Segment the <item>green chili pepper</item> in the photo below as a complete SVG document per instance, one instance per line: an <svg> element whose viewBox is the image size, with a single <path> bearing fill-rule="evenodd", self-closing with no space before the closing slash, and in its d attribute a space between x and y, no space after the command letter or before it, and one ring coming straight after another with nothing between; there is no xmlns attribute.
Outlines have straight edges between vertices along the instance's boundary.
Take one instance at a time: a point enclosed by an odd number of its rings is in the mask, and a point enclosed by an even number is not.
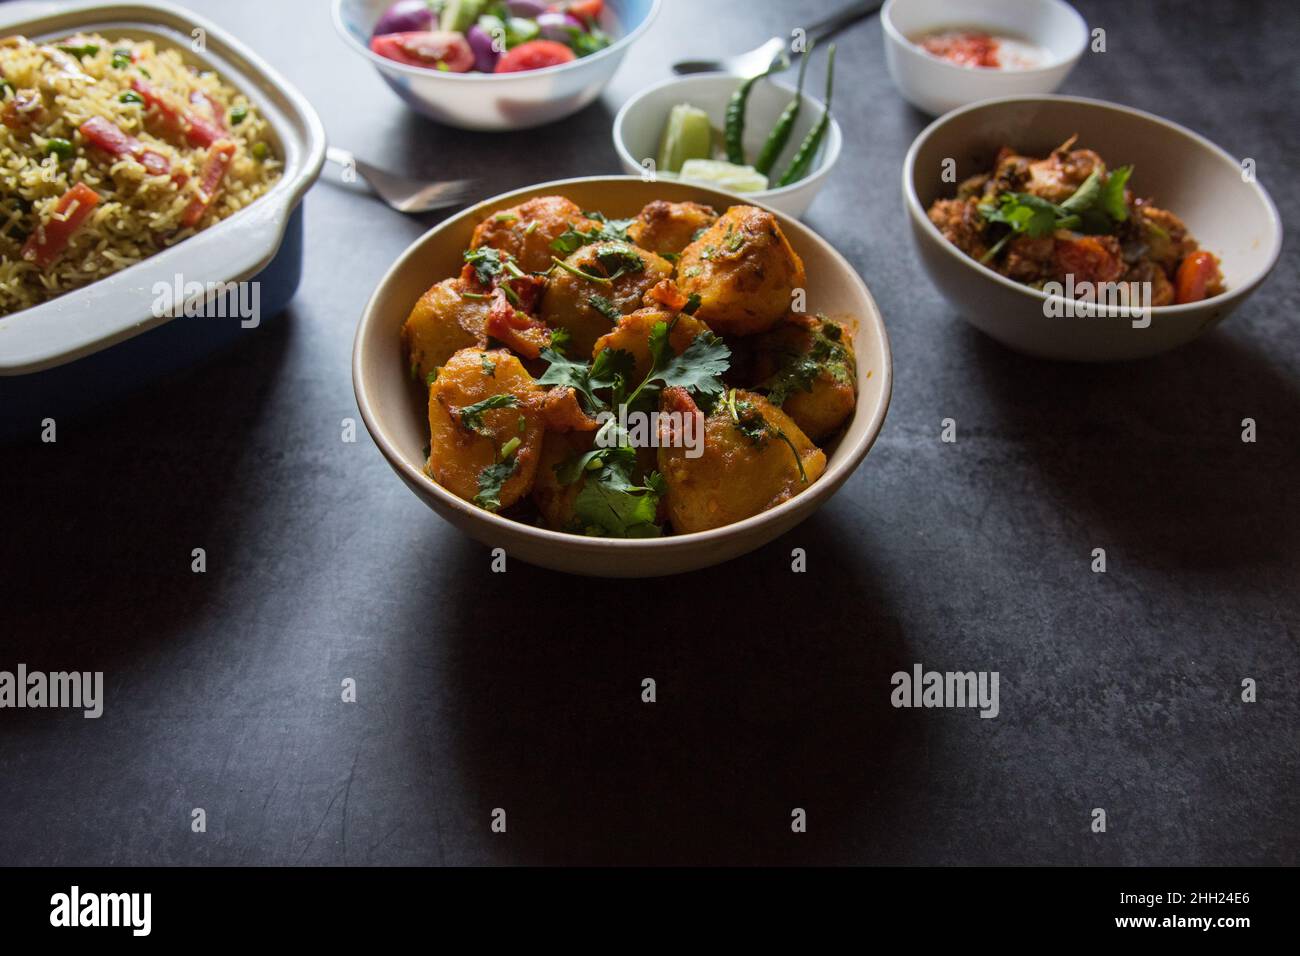
<svg viewBox="0 0 1300 956"><path fill-rule="evenodd" d="M754 167L760 174L767 175L789 140L792 130L801 108L802 92L807 65L815 46L815 42L804 52L800 66L796 92L795 96L782 113L764 144Z"/></svg>
<svg viewBox="0 0 1300 956"><path fill-rule="evenodd" d="M778 182L778 186L782 187L804 178L807 174L829 126L833 88L833 76L836 46L832 44L829 51L827 73L826 98L823 112L818 122L804 139L789 166Z"/></svg>
<svg viewBox="0 0 1300 956"><path fill-rule="evenodd" d="M74 154L74 146L69 140L55 137L48 140L45 147L46 154L53 154L59 156L61 160L69 158Z"/></svg>
<svg viewBox="0 0 1300 956"><path fill-rule="evenodd" d="M725 148L728 161L737 165L745 165L743 138L747 101L754 84L759 80L769 75L775 70L784 69L788 63L783 55L763 72L744 81L732 95L725 112L724 137Z"/></svg>

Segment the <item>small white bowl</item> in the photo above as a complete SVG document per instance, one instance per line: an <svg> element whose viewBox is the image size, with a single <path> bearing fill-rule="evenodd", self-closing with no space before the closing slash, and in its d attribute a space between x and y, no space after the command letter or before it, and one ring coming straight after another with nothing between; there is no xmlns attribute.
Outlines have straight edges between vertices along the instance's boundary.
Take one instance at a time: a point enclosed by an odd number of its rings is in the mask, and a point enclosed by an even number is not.
<svg viewBox="0 0 1300 956"><path fill-rule="evenodd" d="M1189 342L1222 320L1261 284L1281 255L1282 228L1276 207L1261 184L1244 176L1240 161L1198 134L1152 114L1103 101L1061 96L1003 98L973 105L938 118L915 139L904 161L902 189L914 240L927 275L956 310L973 325L1017 351L1040 357L1079 361L1127 360L1154 355ZM1111 169L1132 163L1131 191L1180 216L1201 247L1219 257L1226 288L1220 295L1187 304L1151 307L1148 325L1109 306L1093 316L1062 314L1065 300L1006 278L958 249L930 221L926 212L935 199L952 196L957 188L942 175L947 163L955 162L956 181L989 169L1003 144L1029 155L1042 156L1076 133L1079 146L1096 150Z"/></svg>
<svg viewBox="0 0 1300 956"><path fill-rule="evenodd" d="M887 68L904 99L928 114L937 115L987 98L1052 93L1063 83L1088 45L1089 32L1080 14L1062 0L887 0L880 14ZM1020 70L963 67L926 53L910 39L938 29L978 29L1020 38L1047 51L1047 62L1036 68Z"/></svg>
<svg viewBox="0 0 1300 956"><path fill-rule="evenodd" d="M375 54L368 46L375 23L393 0L333 0L333 21L338 32L357 53L369 60L388 84L416 113L461 129L487 131L527 129L555 121L576 113L597 98L619 67L629 46L647 30L659 11L661 0L607 0L603 21L616 39L611 45L595 53L560 65L537 70L502 74L444 72L400 63Z"/></svg>
<svg viewBox="0 0 1300 956"><path fill-rule="evenodd" d="M645 161L657 157L660 139L672 106L686 102L707 112L715 129L722 129L727 102L743 80L731 74L711 73L671 79L650 87L625 103L614 119L613 141L624 171L632 175L649 176ZM842 149L842 132L833 115L808 177L785 187L745 193L731 193L742 200L756 201L799 219L825 183ZM747 105L744 144L747 158L755 158L783 110L794 97L794 88L774 81L760 81L753 86ZM773 166L772 175L780 176L806 136L822 115L823 103L808 93L809 88L824 86L824 75L811 63L800 111L786 147ZM672 174L656 173L661 179L678 179ZM700 184L709 188L718 188L709 182Z"/></svg>

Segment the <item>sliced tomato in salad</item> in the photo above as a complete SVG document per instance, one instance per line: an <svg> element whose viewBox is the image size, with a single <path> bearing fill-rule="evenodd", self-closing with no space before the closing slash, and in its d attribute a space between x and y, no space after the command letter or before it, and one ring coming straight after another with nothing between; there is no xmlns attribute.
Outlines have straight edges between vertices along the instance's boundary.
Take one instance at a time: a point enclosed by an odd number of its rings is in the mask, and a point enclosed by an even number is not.
<svg viewBox="0 0 1300 956"><path fill-rule="evenodd" d="M603 0L570 0L570 2L552 3L549 8L552 12L565 12L581 20L588 21L594 21L598 19L603 11Z"/></svg>
<svg viewBox="0 0 1300 956"><path fill-rule="evenodd" d="M474 54L464 36L459 33L448 31L417 31L376 36L371 39L370 47L373 52L386 58L409 65L460 73L469 71L474 65Z"/></svg>
<svg viewBox="0 0 1300 956"><path fill-rule="evenodd" d="M504 73L534 70L558 65L575 60L577 56L570 47L555 41L547 40L533 40L521 44L509 50L500 57L495 69L495 73Z"/></svg>

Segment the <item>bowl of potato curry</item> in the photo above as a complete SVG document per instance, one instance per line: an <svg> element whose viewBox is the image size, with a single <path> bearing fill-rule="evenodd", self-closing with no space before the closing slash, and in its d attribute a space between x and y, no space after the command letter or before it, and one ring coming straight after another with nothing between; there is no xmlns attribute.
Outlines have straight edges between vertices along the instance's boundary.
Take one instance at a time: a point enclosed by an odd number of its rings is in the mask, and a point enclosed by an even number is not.
<svg viewBox="0 0 1300 956"><path fill-rule="evenodd" d="M495 197L441 224L413 244L382 280L363 313L354 348L354 387L365 423L392 467L431 508L471 536L524 561L563 571L602 576L652 576L710 566L757 548L795 526L835 492L862 461L883 424L892 382L889 345L880 313L858 274L828 243L790 217L703 187L618 176L549 183Z"/></svg>

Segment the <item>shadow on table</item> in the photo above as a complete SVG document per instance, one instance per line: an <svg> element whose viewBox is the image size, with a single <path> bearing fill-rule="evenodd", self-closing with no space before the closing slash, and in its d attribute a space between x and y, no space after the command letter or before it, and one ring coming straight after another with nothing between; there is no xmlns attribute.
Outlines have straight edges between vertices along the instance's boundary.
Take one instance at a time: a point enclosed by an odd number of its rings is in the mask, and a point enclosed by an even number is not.
<svg viewBox="0 0 1300 956"><path fill-rule="evenodd" d="M1300 386L1253 346L1218 330L1179 350L1144 361L1098 365L1051 362L1021 356L968 327L962 327L994 409L1004 417L1000 430L1019 443L1076 523L1095 529L1097 545L1114 544L1147 565L1180 570L1294 564L1297 553L1297 505L1293 477L1300 472ZM1254 444L1242 442L1243 420L1255 419L1258 437Z"/></svg>
<svg viewBox="0 0 1300 956"><path fill-rule="evenodd" d="M458 643L449 652L447 712L455 714L455 761L484 822L495 807L507 809L511 860L528 863L790 863L902 858L901 806L912 796L921 722L899 719L889 703L888 674L912 660L894 610L869 558L871 547L824 516L819 516L753 555L696 574L640 581L581 579L513 563L506 574L508 601L463 599L441 612L450 618L439 633ZM464 563L466 580L482 573L483 551L468 542L450 564ZM810 570L791 573L790 550L806 548ZM807 811L807 833L791 833L792 809ZM644 678L656 681L657 702L641 701Z"/></svg>
<svg viewBox="0 0 1300 956"><path fill-rule="evenodd" d="M59 442L5 448L5 511L16 518L4 521L5 542L0 554L0 579L6 583L2 650L10 662L22 661L34 670L95 670L130 675L141 658L169 643L191 623L188 612L211 601L226 601L227 575L200 576L191 572L191 548L201 544L213 564L235 561L256 522L257 491L246 486L241 460L252 452L247 435L263 417L296 329L292 309L230 352L74 420L59 423ZM11 711L6 722L23 721L30 710Z"/></svg>

